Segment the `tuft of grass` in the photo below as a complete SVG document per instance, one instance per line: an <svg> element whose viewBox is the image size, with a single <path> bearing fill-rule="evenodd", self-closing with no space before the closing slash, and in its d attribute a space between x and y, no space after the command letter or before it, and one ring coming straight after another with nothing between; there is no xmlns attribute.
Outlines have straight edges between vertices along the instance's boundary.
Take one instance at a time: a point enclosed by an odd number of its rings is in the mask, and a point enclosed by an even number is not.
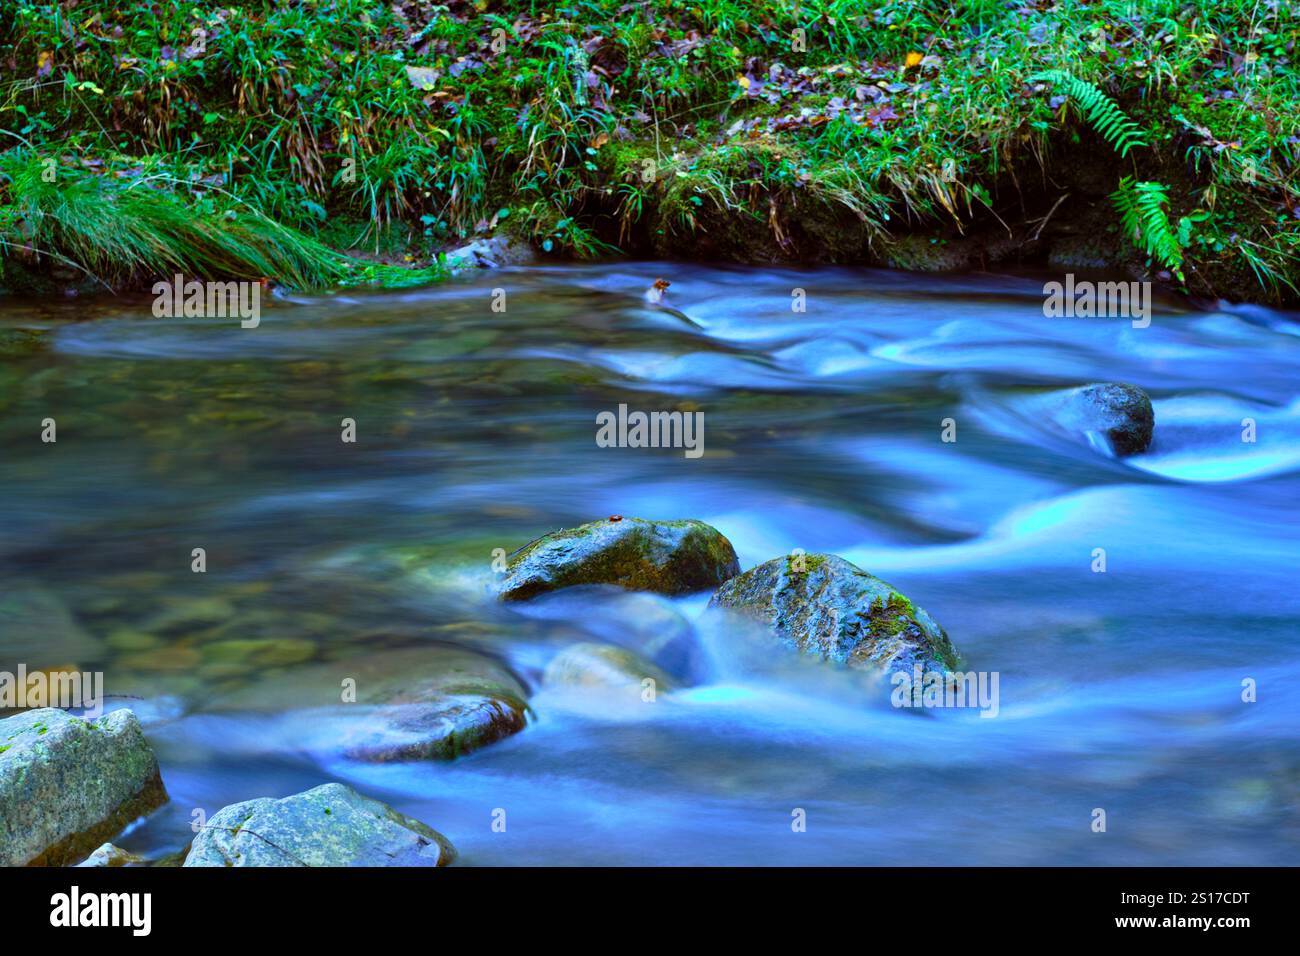
<svg viewBox="0 0 1300 956"><path fill-rule="evenodd" d="M0 245L6 253L36 264L46 258L75 268L106 287L179 273L191 278L254 281L272 280L291 289L315 289L367 281L401 284L434 279L441 269L407 270L354 260L291 228L279 224L247 205L233 204L222 214L199 212L161 184L143 179L122 180L91 174L68 162L56 165L22 148L0 153Z"/></svg>
<svg viewBox="0 0 1300 956"><path fill-rule="evenodd" d="M140 181L123 182L89 174L68 165L52 166L35 154L21 149L0 154L0 240L8 250L38 259L46 257L72 265L108 286L148 277L180 273L200 279L274 280L295 288L317 288L336 284L348 277L351 265L346 257L250 209L220 217L198 215L172 193Z"/></svg>

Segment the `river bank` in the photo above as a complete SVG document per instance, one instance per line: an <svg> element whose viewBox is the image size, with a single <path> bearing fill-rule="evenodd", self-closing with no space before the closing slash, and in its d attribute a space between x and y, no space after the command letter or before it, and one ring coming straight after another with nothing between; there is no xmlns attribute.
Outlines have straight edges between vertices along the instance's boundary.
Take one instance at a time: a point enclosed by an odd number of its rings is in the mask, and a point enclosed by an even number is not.
<svg viewBox="0 0 1300 956"><path fill-rule="evenodd" d="M132 2L111 9L21 0L0 13L0 56L14 78L0 106L11 147L0 157L0 285L16 292L140 288L178 271L202 279L268 280L291 289L435 282L446 273L445 253L492 233L532 246L541 257L652 256L768 264L861 264L924 271L1038 267L1117 270L1202 299L1295 304L1300 227L1295 10L1235 1L1200 10L1172 2L1075 4L777 2L756 7L727 0L630 6L599 0L546 11L516 0L443 6L346 0L321 8L272 3L234 4L205 14Z"/></svg>

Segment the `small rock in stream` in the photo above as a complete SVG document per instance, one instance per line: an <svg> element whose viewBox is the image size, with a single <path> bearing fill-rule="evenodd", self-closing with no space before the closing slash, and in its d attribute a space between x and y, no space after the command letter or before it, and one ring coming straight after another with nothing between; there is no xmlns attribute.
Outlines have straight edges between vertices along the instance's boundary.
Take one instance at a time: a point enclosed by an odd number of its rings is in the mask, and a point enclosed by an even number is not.
<svg viewBox="0 0 1300 956"><path fill-rule="evenodd" d="M1063 429L1086 436L1096 436L1104 440L1119 458L1145 452L1151 444L1154 426L1154 411L1149 397L1145 391L1133 385L1110 383L1097 383L1043 397L1053 420Z"/></svg>

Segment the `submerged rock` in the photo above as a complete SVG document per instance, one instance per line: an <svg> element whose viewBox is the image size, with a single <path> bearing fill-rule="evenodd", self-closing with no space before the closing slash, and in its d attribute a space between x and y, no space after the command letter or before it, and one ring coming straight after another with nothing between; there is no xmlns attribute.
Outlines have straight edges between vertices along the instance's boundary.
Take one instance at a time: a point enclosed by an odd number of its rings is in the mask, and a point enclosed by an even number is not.
<svg viewBox="0 0 1300 956"><path fill-rule="evenodd" d="M322 755L338 753L351 758L375 762L455 758L521 730L526 726L527 691L506 667L488 656L444 645L369 654L326 664L315 664L267 677L214 701L211 710L267 712L264 723L267 738L285 737L295 748Z"/></svg>
<svg viewBox="0 0 1300 956"><path fill-rule="evenodd" d="M281 667L304 663L314 657L317 652L316 644L309 640L298 638L282 638L278 639L240 639L219 641L203 645L201 673L208 677L229 676L257 672L267 668Z"/></svg>
<svg viewBox="0 0 1300 956"><path fill-rule="evenodd" d="M1109 383L1096 383L1052 395L1050 413L1057 424L1068 431L1104 439L1118 457L1142 453L1150 446L1154 425L1154 411L1149 397L1145 391L1133 385Z"/></svg>
<svg viewBox="0 0 1300 956"><path fill-rule="evenodd" d="M121 709L92 722L56 709L42 708L0 720L0 866L33 865L64 866L78 861L137 817L156 808L167 799L155 757L133 712Z"/></svg>
<svg viewBox="0 0 1300 956"><path fill-rule="evenodd" d="M569 589L539 598L531 604L530 611L555 619L569 621L573 627L598 642L622 647L656 665L681 683L691 683L707 678L708 667L707 657L692 623L669 597L648 592L626 591L610 586L592 586Z"/></svg>
<svg viewBox="0 0 1300 956"><path fill-rule="evenodd" d="M960 658L943 630L921 609L889 585L836 555L809 554L800 556L805 570L795 570L796 557L774 558L727 582L711 597L709 608L727 608L768 626L787 645L808 654L853 667L894 671L921 666L923 670L956 670Z"/></svg>
<svg viewBox="0 0 1300 956"><path fill-rule="evenodd" d="M342 784L332 783L280 799L261 798L227 806L214 815L197 835L183 866L249 867L445 866L456 858L455 849L447 839L432 828Z"/></svg>
<svg viewBox="0 0 1300 956"><path fill-rule="evenodd" d="M104 653L99 643L80 624L56 593L33 581L18 580L5 583L5 593L0 594L0 643L8 661L25 663L29 670L75 661L80 664L103 658Z"/></svg>
<svg viewBox="0 0 1300 956"><path fill-rule="evenodd" d="M43 350L47 344L43 331L20 329L0 329L0 358L16 358L27 357Z"/></svg>
<svg viewBox="0 0 1300 956"><path fill-rule="evenodd" d="M502 601L524 600L544 592L585 584L613 584L629 590L651 591L666 594L679 594L714 588L740 572L733 545L717 530L699 520L653 521L636 518L614 517L547 534L512 555L499 593Z"/></svg>
<svg viewBox="0 0 1300 956"><path fill-rule="evenodd" d="M642 691L646 679L653 680L656 694L672 690L673 679L659 668L630 650L610 645L593 642L585 642L570 646L553 658L545 670L543 681L547 686L565 686Z"/></svg>

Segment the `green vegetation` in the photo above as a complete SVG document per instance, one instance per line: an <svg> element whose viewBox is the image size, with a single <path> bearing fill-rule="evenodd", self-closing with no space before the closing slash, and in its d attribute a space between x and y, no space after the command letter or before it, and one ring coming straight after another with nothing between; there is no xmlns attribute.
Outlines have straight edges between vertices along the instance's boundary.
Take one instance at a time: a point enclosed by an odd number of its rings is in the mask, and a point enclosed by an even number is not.
<svg viewBox="0 0 1300 956"><path fill-rule="evenodd" d="M1166 187L1156 182L1135 182L1132 177L1124 177L1112 198L1121 215L1124 233L1137 241L1149 256L1172 270L1180 281L1184 281L1181 269L1183 258L1182 244L1170 224L1165 208L1169 201ZM1182 222L1190 221L1186 216Z"/></svg>
<svg viewBox="0 0 1300 956"><path fill-rule="evenodd" d="M1153 260L1170 269L1180 282L1186 281L1180 268L1183 260L1182 242L1170 225L1165 208L1169 201L1167 188L1158 182L1135 182L1132 176L1125 176L1111 198L1121 216L1122 231ZM1061 86L1082 107L1091 126L1124 158L1134 146L1145 146L1144 133L1112 100L1094 86L1061 71L1050 71L1037 77ZM1180 230L1190 230L1190 223L1204 220L1205 215L1195 219L1186 216L1180 222Z"/></svg>
<svg viewBox="0 0 1300 956"><path fill-rule="evenodd" d="M357 255L424 264L464 237L500 228L555 254L693 254L754 260L889 261L893 243L914 233L936 240L1001 232L1032 258L1042 230L1083 215L1075 170L1106 164L1110 235L1193 292L1294 300L1300 232L1297 8L1274 0L1146 0L910 0L673 0L635 5L616 0L448 0L280 0L226 4L10 0L0 12L0 128L13 142L0 172L0 257L66 263L112 282L174 268L272 278L295 285L401 278L401 267L367 273ZM33 182L35 170L54 168L54 183Z"/></svg>
<svg viewBox="0 0 1300 956"><path fill-rule="evenodd" d="M114 179L91 176L79 170L65 169L48 178L39 155L21 148L0 156L0 181L6 200L3 225L21 232L21 243L35 248L58 250L58 259L108 284L143 274L217 275L252 280L273 276L299 287L340 283L347 276L346 259L320 244L253 212L229 213L229 219L197 214L172 193Z"/></svg>
<svg viewBox="0 0 1300 956"><path fill-rule="evenodd" d="M1146 145L1141 129L1104 93L1096 87L1063 71L1053 70L1034 76L1033 80L1044 80L1064 89L1069 96L1075 100L1084 111L1088 121L1099 134L1125 158L1132 147Z"/></svg>

